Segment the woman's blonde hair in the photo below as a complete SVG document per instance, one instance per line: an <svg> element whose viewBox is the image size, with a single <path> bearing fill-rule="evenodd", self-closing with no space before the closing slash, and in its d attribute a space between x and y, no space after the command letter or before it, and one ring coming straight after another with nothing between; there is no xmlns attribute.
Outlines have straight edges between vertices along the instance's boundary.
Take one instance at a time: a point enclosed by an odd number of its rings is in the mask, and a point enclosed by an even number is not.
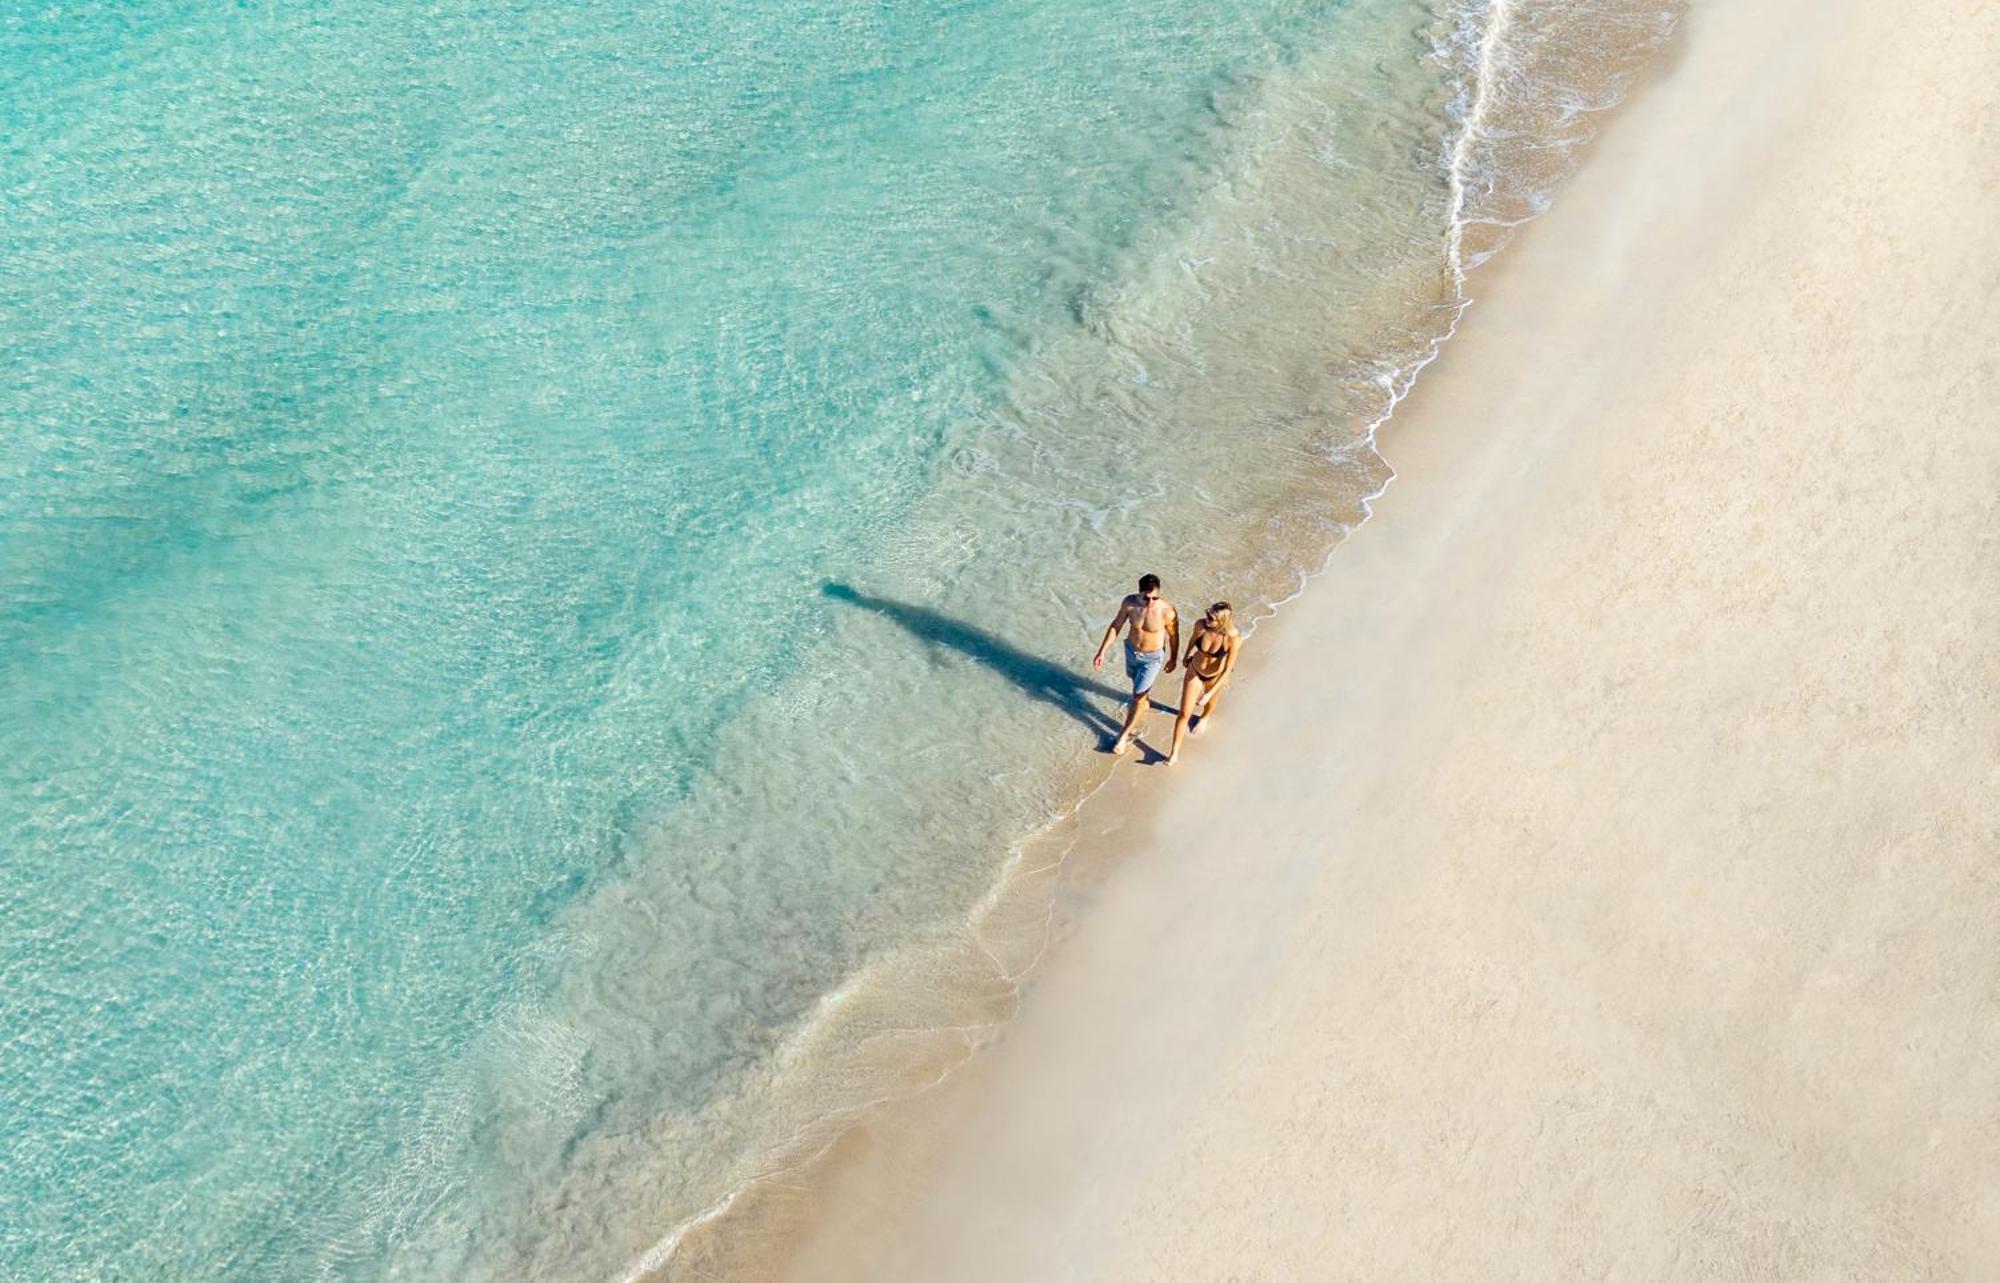
<svg viewBox="0 0 2000 1283"><path fill-rule="evenodd" d="M1211 604L1208 611L1209 616L1219 628L1226 630L1232 626L1232 607L1228 601L1218 601Z"/></svg>

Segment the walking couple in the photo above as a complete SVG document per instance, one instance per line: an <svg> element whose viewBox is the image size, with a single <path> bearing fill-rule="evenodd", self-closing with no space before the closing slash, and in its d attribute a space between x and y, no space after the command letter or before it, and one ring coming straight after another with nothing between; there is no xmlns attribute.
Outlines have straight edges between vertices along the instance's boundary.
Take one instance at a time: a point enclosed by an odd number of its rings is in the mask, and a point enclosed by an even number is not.
<svg viewBox="0 0 2000 1283"><path fill-rule="evenodd" d="M1124 643L1127 674L1132 682L1132 700L1122 730L1108 751L1121 755L1137 737L1139 724L1150 706L1152 689L1162 672L1174 672L1180 647L1180 621L1175 607L1160 596L1161 580L1155 574L1142 575L1136 593L1126 596L1106 631L1091 664L1101 670L1110 647L1122 629L1127 633ZM1191 731L1198 734L1215 716L1216 702L1235 665L1241 643L1228 601L1218 601L1196 622L1178 659L1185 666L1180 704L1166 763L1176 763L1184 735Z"/></svg>

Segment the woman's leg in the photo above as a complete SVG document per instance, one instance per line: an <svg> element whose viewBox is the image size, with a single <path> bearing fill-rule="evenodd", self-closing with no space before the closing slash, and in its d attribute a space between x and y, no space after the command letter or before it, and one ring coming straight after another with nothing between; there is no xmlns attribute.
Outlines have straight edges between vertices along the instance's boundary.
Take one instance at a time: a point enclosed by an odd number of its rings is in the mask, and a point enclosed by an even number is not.
<svg viewBox="0 0 2000 1283"><path fill-rule="evenodd" d="M1202 697L1205 683L1200 677L1190 672L1184 678L1178 713L1173 730L1170 750L1167 759L1168 765L1175 762L1183 739L1193 715L1193 710Z"/></svg>
<svg viewBox="0 0 2000 1283"><path fill-rule="evenodd" d="M1227 677L1208 688L1205 706L1197 711L1201 722L1193 728L1196 734L1207 726L1214 716L1222 694L1227 684Z"/></svg>

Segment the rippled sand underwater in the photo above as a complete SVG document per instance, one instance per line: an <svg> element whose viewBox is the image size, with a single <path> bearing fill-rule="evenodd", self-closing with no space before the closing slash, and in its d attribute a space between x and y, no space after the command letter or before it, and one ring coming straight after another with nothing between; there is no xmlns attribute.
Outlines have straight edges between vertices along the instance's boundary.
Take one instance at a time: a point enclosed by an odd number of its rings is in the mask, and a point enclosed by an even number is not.
<svg viewBox="0 0 2000 1283"><path fill-rule="evenodd" d="M1146 569L1185 607L1224 595L1249 608L1289 594L1388 480L1371 433L1459 316L1466 268L1543 199L1588 123L1666 29L1658 6L1356 4L1231 3L1171 15L1137 3L960 7L513 5L197 13L166 6L12 21L0 41L17 163L7 167L0 317L24 375L0 401L0 691L5 700L0 1037L19 1051L0 1065L0 1273L25 1277L593 1277L671 1258L676 1229L960 1048L1034 955L1038 878L1009 853L1081 794L1119 701L1084 663L1110 605Z"/></svg>

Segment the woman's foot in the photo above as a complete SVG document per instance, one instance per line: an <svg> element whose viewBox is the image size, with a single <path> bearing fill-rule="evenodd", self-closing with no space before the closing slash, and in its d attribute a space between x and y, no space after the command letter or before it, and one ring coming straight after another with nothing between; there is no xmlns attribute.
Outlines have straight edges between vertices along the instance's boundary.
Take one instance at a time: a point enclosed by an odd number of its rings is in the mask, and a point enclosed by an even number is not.
<svg viewBox="0 0 2000 1283"><path fill-rule="evenodd" d="M1178 754L1177 750L1167 755L1163 760L1163 764L1169 766L1176 765L1178 758Z"/></svg>
<svg viewBox="0 0 2000 1283"><path fill-rule="evenodd" d="M1190 734L1200 734L1204 728L1207 720L1206 715L1196 717L1191 720L1188 728Z"/></svg>

